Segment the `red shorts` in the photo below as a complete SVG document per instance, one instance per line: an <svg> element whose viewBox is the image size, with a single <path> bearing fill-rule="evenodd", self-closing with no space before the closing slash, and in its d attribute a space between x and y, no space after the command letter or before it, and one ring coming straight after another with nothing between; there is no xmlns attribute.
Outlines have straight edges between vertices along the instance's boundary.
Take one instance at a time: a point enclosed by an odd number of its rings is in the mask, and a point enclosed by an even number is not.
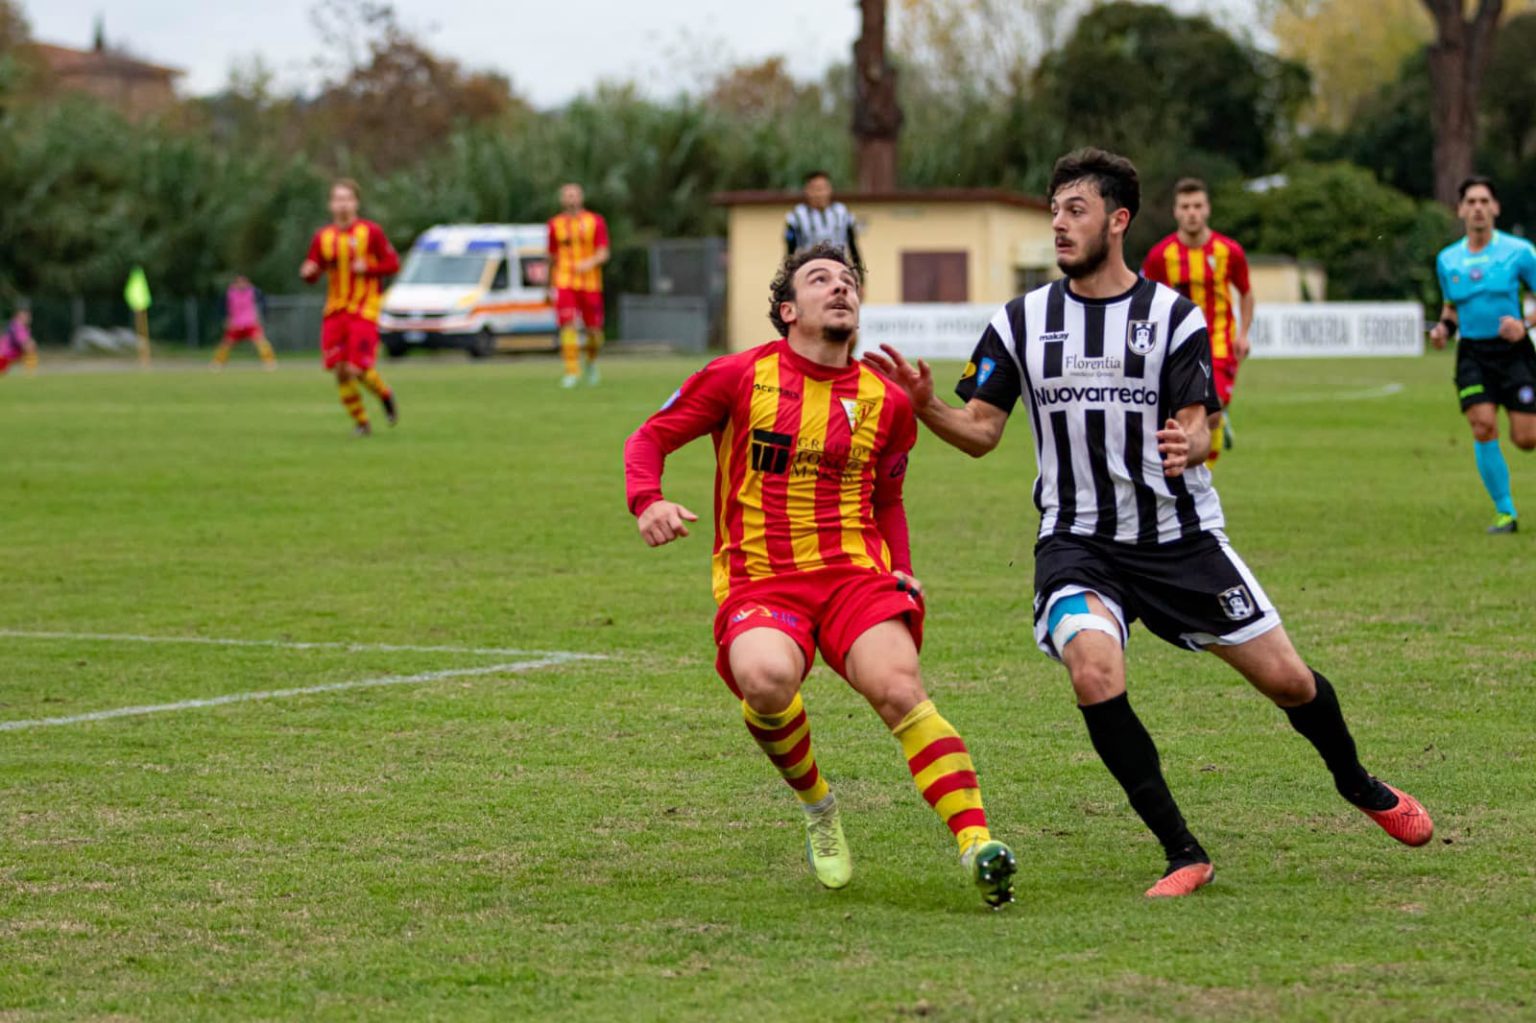
<svg viewBox="0 0 1536 1023"><path fill-rule="evenodd" d="M1236 359L1230 358L1212 360L1213 378L1216 394L1223 407L1230 404L1233 389L1238 369L1238 363Z"/></svg>
<svg viewBox="0 0 1536 1023"><path fill-rule="evenodd" d="M602 329L604 322L604 300L602 291L579 291L561 288L556 290L555 307L559 326L564 327L573 323L579 314L585 327L592 330Z"/></svg>
<svg viewBox="0 0 1536 1023"><path fill-rule="evenodd" d="M734 590L716 613L714 632L718 650L716 665L718 673L739 699L740 695L729 665L729 647L738 635L755 628L773 628L790 636L801 649L808 674L818 647L829 668L846 678L845 658L856 640L871 628L891 619L904 619L919 650L922 644L924 609L922 598L900 588L896 576L865 568L838 568L760 579Z"/></svg>
<svg viewBox="0 0 1536 1023"><path fill-rule="evenodd" d="M253 325L253 326L226 329L224 336L227 341L238 342L252 340L261 335L261 327Z"/></svg>
<svg viewBox="0 0 1536 1023"><path fill-rule="evenodd" d="M325 316L322 325L321 341L324 367L330 371L344 362L362 370L375 366L379 337L376 323L356 314L341 312Z"/></svg>

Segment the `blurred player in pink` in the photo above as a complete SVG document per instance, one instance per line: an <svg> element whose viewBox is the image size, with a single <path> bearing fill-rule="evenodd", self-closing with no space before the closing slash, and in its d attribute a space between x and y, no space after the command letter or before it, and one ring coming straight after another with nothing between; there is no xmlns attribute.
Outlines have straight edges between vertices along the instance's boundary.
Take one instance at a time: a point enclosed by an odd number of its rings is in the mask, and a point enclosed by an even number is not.
<svg viewBox="0 0 1536 1023"><path fill-rule="evenodd" d="M13 362L21 360L29 371L35 371L37 364L36 345L30 331L31 314L29 309L22 308L17 311L0 337L0 374L4 374Z"/></svg>
<svg viewBox="0 0 1536 1023"><path fill-rule="evenodd" d="M264 296L244 275L237 275L227 290L225 298L225 331L223 339L213 357L213 369L220 370L225 365L235 344L248 340L252 342L266 369L275 369L276 363L274 352L264 333L261 314Z"/></svg>

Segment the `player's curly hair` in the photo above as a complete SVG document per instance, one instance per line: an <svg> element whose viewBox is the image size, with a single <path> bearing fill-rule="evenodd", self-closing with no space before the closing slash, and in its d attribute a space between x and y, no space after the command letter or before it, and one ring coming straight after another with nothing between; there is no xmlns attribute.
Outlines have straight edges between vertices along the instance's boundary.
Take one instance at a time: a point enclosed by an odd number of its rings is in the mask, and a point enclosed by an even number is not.
<svg viewBox="0 0 1536 1023"><path fill-rule="evenodd" d="M798 271L810 262L817 260L830 260L841 264L851 270L861 291L864 283L864 268L854 262L843 248L826 242L822 242L786 256L780 265L771 283L769 320L782 338L788 336L788 326L779 313L780 303L794 301L796 296L794 278Z"/></svg>
<svg viewBox="0 0 1536 1023"><path fill-rule="evenodd" d="M1054 165L1047 194L1053 199L1063 187L1081 181L1089 181L1104 200L1107 211L1112 212L1121 208L1127 209L1132 219L1139 213L1140 197L1139 175L1133 163L1124 157L1098 148L1089 147L1076 150L1060 158Z"/></svg>

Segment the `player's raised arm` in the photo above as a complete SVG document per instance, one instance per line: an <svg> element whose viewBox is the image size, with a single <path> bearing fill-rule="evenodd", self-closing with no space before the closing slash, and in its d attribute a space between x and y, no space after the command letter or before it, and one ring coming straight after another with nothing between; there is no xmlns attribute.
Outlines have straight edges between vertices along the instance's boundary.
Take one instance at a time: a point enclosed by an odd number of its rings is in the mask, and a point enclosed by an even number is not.
<svg viewBox="0 0 1536 1023"><path fill-rule="evenodd" d="M882 353L869 353L864 356L865 361L894 381L911 399L916 415L937 437L977 459L993 450L1001 440L1012 405L1019 397L1017 373L990 326L977 351L980 362L974 357L956 390L967 402L957 409L937 397L931 368L920 358L914 366L890 345L882 345Z"/></svg>
<svg viewBox="0 0 1536 1023"><path fill-rule="evenodd" d="M707 366L687 380L680 389L627 440L625 447L625 470L628 508L638 518L638 530L649 546L660 546L690 534L686 523L697 521L698 516L684 506L665 500L661 487L666 456L684 445L721 427L730 412L731 388L725 375Z"/></svg>

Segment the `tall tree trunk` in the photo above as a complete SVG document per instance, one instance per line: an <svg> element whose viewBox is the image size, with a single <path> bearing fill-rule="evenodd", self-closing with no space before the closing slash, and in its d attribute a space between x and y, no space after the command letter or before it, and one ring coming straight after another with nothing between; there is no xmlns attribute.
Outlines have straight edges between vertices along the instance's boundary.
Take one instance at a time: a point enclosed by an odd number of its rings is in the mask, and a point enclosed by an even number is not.
<svg viewBox="0 0 1536 1023"><path fill-rule="evenodd" d="M897 73L888 60L886 46L886 0L859 0L862 24L860 36L853 46L855 89L852 127L856 148L857 185L861 191L878 192L895 190L897 181L897 145L903 120L896 89Z"/></svg>
<svg viewBox="0 0 1536 1023"><path fill-rule="evenodd" d="M1474 171L1477 131L1478 98L1503 6L1503 0L1481 0L1470 20L1465 16L1463 0L1422 0L1435 23L1435 41L1428 52L1433 95L1432 117L1435 138L1433 156L1436 198L1454 207L1459 183Z"/></svg>

